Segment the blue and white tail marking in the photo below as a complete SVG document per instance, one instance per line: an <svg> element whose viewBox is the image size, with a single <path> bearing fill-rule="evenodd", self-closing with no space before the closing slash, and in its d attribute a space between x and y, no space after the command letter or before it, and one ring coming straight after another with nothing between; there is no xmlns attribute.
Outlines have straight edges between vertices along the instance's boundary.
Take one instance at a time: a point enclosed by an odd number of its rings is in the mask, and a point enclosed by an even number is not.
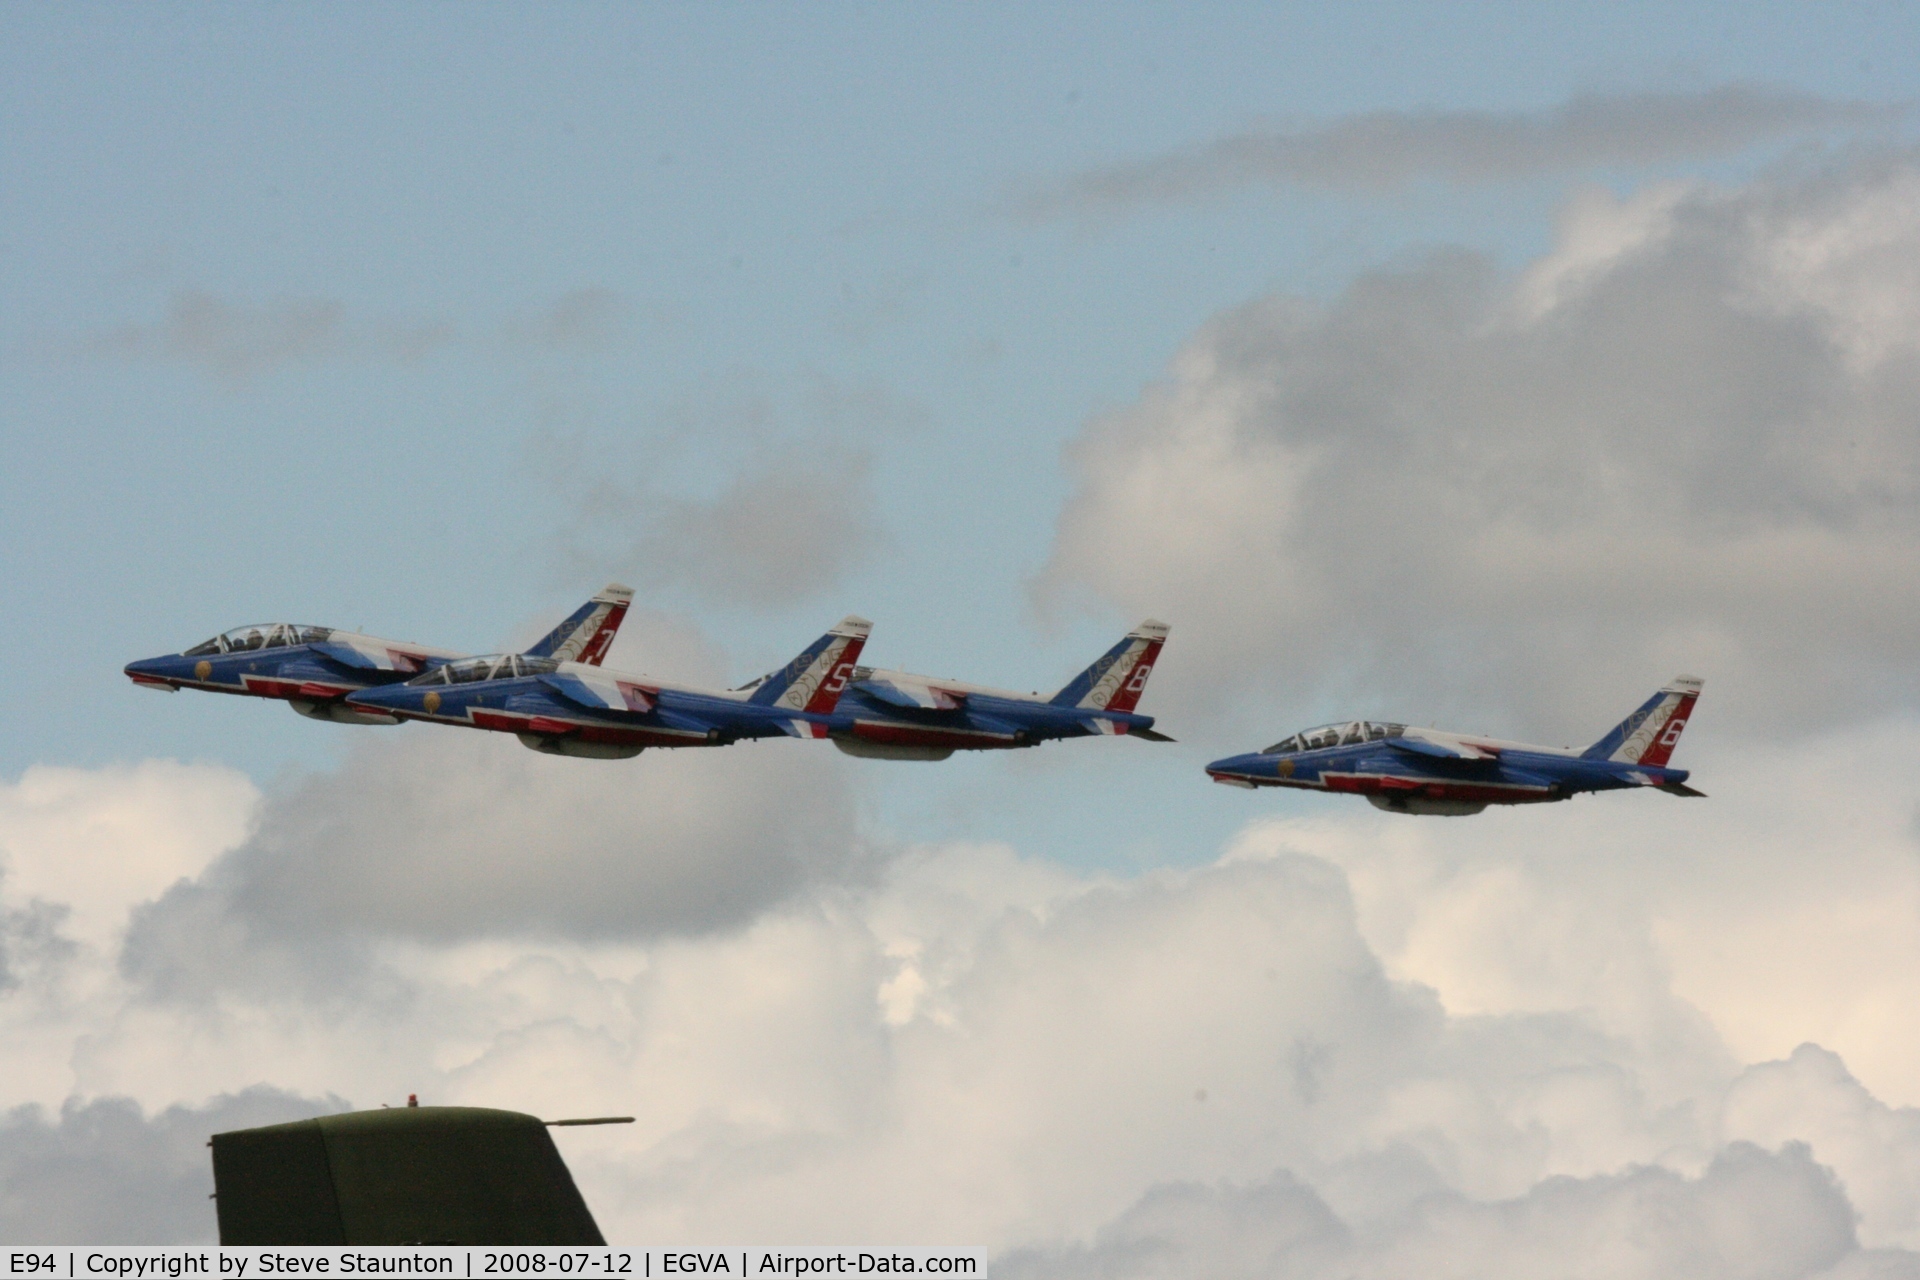
<svg viewBox="0 0 1920 1280"><path fill-rule="evenodd" d="M1679 675L1605 736L1582 753L1582 758L1664 767L1671 756L1703 687L1702 679Z"/></svg>
<svg viewBox="0 0 1920 1280"><path fill-rule="evenodd" d="M535 645L526 651L527 655L597 665L601 663L628 610L634 593L630 588L616 583L610 584L558 625Z"/></svg>
<svg viewBox="0 0 1920 1280"><path fill-rule="evenodd" d="M825 715L833 713L851 676L872 626L868 620L851 614L788 663L757 685L747 699L752 704Z"/></svg>
<svg viewBox="0 0 1920 1280"><path fill-rule="evenodd" d="M1120 642L1061 689L1050 701L1055 706L1122 712L1132 712L1142 693L1170 629L1168 625L1149 618L1135 628Z"/></svg>

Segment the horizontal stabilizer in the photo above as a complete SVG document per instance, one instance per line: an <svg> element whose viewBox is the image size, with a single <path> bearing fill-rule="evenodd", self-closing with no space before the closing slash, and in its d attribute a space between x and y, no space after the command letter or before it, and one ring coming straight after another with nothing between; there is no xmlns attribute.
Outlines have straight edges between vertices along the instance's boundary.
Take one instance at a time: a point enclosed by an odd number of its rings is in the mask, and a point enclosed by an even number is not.
<svg viewBox="0 0 1920 1280"><path fill-rule="evenodd" d="M1129 729L1129 736L1159 743L1172 743L1176 740L1152 728L1136 728Z"/></svg>
<svg viewBox="0 0 1920 1280"><path fill-rule="evenodd" d="M779 728L789 735L801 739L824 739L830 735L827 725L816 722L796 719L777 722Z"/></svg>
<svg viewBox="0 0 1920 1280"><path fill-rule="evenodd" d="M936 688L925 683L883 676L859 682L854 687L880 701L907 709L950 711L959 709L966 696L962 693Z"/></svg>
<svg viewBox="0 0 1920 1280"><path fill-rule="evenodd" d="M1658 785L1656 789L1678 796L1694 798L1705 798L1707 794L1684 783L1676 782L1671 782Z"/></svg>
<svg viewBox="0 0 1920 1280"><path fill-rule="evenodd" d="M1492 760L1498 758L1493 754L1462 742L1445 742L1424 738L1398 737L1385 740L1388 746L1400 751L1434 758L1477 761Z"/></svg>

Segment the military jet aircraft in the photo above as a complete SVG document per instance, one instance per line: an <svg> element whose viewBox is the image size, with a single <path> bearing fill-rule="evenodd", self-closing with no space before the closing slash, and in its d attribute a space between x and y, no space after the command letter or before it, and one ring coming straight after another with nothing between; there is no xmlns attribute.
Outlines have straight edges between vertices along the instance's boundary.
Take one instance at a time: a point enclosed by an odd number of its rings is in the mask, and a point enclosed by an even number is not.
<svg viewBox="0 0 1920 1280"><path fill-rule="evenodd" d="M347 705L348 695L364 689L405 680L442 663L466 656L458 652L324 627L278 623L236 628L177 654L130 662L123 670L138 686L171 693L186 688L287 700L297 713L313 718L351 724L398 724L392 714ZM527 651L532 658L599 664L628 611L633 592L620 584L609 584Z"/></svg>
<svg viewBox="0 0 1920 1280"><path fill-rule="evenodd" d="M1050 699L891 670L856 669L835 721L831 738L842 751L855 756L915 760L943 760L957 750L1021 748L1060 738L1128 734L1160 743L1173 740L1153 730L1154 718L1133 713L1170 629L1165 624L1148 619Z"/></svg>
<svg viewBox="0 0 1920 1280"><path fill-rule="evenodd" d="M1649 787L1682 796L1703 796L1687 784L1688 771L1666 767L1702 688L1702 680L1684 675L1677 677L1586 751L1520 744L1383 722L1355 721L1306 730L1257 752L1216 760L1205 767L1214 781L1239 787L1280 786L1365 795L1374 806L1397 813L1461 816L1481 812L1489 805L1560 801L1582 792Z"/></svg>
<svg viewBox="0 0 1920 1280"><path fill-rule="evenodd" d="M497 655L445 663L402 684L364 690L347 698L355 711L518 734L522 744L543 753L602 759L630 758L648 747L722 746L740 739L787 735L804 738L823 738L872 625L864 619L850 615L775 673L746 688L724 692L703 690L543 656Z"/></svg>

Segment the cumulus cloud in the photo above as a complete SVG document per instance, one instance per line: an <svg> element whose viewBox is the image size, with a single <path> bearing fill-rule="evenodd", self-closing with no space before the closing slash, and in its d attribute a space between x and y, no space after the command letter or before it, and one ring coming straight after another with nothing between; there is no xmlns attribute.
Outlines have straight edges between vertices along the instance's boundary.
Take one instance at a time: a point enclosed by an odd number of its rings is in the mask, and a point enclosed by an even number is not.
<svg viewBox="0 0 1920 1280"><path fill-rule="evenodd" d="M1022 1278L1141 1280L1205 1275L1230 1280L1272 1277L1380 1278L1411 1276L1484 1280L1554 1277L1663 1280L1675 1276L1780 1280L1821 1275L1857 1253L1849 1203L1828 1172L1813 1162L1804 1146L1790 1144L1777 1154L1737 1143L1721 1153L1698 1179L1648 1167L1609 1177L1548 1180L1517 1199L1485 1204L1446 1192L1423 1199L1398 1219L1353 1232L1314 1193L1285 1174L1253 1187L1176 1185L1157 1188L1098 1234L1092 1246L1014 1255L995 1272ZM1904 1275L1918 1260L1898 1259Z"/></svg>
<svg viewBox="0 0 1920 1280"><path fill-rule="evenodd" d="M173 987L222 985L224 957L207 945L227 929L320 946L371 936L439 940L479 937L641 937L695 933L740 925L810 882L846 875L858 862L851 804L842 776L820 752L786 741L649 753L638 762L573 760L538 755L507 736L414 729L405 736L359 743L337 771L313 776L262 806L255 833L193 880L179 882L137 915L126 955L130 971Z"/></svg>
<svg viewBox="0 0 1920 1280"><path fill-rule="evenodd" d="M217 1236L208 1138L214 1133L296 1120L346 1109L338 1099L308 1100L262 1086L193 1107L175 1105L149 1118L129 1099L68 1100L53 1118L37 1106L18 1107L0 1117L0 1238L15 1244L163 1244L213 1241Z"/></svg>
<svg viewBox="0 0 1920 1280"><path fill-rule="evenodd" d="M443 804L390 757L260 800L208 767L175 766L184 801L125 769L67 778L32 807L62 816L10 841L0 910L27 906L9 885L41 882L77 834L120 820L128 858L142 861L140 806L158 815L201 809L208 839L178 843L188 879L123 902L56 964L27 969L0 998L1 1106L70 1107L86 1122L16 1117L25 1164L59 1169L90 1124L146 1186L202 1167L140 1154L227 1123L199 1114L162 1122L265 1082L284 1100L426 1101L515 1107L538 1115L635 1114L634 1126L564 1134L562 1149L613 1239L944 1242L998 1252L1015 1275L1579 1275L1869 1276L1914 1274L1920 1229L1920 1037L1908 1035L1920 880L1908 770L1920 730L1894 725L1794 744L1830 765L1777 787L1785 746L1718 753L1712 802L1626 795L1464 821L1414 820L1338 805L1253 825L1211 864L1123 877L1079 873L996 846L919 847L854 875L805 876L725 929L605 930L537 898L524 909L541 927L513 937L496 905L438 934L367 900L396 895L432 920L433 904L401 874L342 891L369 866L442 858L431 830L450 825L484 882L496 843L538 828L507 813L549 791L612 810L616 799L556 774L525 785L484 765ZM594 828L552 837L552 876L584 859L605 896L646 911L640 877L596 857ZM630 762L553 761L510 751L645 794L652 755ZM317 863L264 910L250 889L307 860ZM337 831L338 854L289 831ZM325 945L357 938L348 973ZM451 755L432 764L442 783L461 772Z"/></svg>
<svg viewBox="0 0 1920 1280"><path fill-rule="evenodd" d="M1295 708L1285 719L1369 712L1584 744L1674 672L1708 676L1708 709L1720 724L1775 730L1843 720L1914 701L1920 622L1911 582L1920 560L1920 169L1900 155L1736 189L1659 187L1622 200L1595 190L1571 199L1554 250L1515 274L1460 250L1365 274L1328 304L1266 296L1214 318L1135 405L1091 422L1070 451L1079 480L1035 593L1048 608L1086 597L1175 622L1160 693L1199 719L1248 700Z"/></svg>
<svg viewBox="0 0 1920 1280"><path fill-rule="evenodd" d="M1020 196L1015 207L1028 218L1086 215L1191 200L1250 186L1300 186L1340 190L1379 191L1426 179L1465 184L1489 183L1608 167L1634 167L1735 154L1759 144L1826 131L1896 123L1905 108L1839 101L1789 90L1749 85L1728 85L1701 92L1584 94L1545 111L1380 111L1345 117L1316 126L1251 130L1148 159L1090 170Z"/></svg>

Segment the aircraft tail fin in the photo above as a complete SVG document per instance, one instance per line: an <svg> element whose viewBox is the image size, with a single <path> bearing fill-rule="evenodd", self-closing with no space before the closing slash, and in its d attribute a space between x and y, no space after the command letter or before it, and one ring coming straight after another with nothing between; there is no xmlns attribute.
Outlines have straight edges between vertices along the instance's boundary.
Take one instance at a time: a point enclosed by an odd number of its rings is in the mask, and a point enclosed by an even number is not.
<svg viewBox="0 0 1920 1280"><path fill-rule="evenodd" d="M1135 628L1120 642L1061 689L1050 701L1052 705L1129 713L1134 710L1170 630L1169 625L1149 618Z"/></svg>
<svg viewBox="0 0 1920 1280"><path fill-rule="evenodd" d="M850 678L872 626L869 620L850 614L784 666L760 682L748 697L749 703L820 714L832 714Z"/></svg>
<svg viewBox="0 0 1920 1280"><path fill-rule="evenodd" d="M526 652L530 656L546 657L592 665L601 663L628 610L634 593L630 588L613 582L569 616Z"/></svg>
<svg viewBox="0 0 1920 1280"><path fill-rule="evenodd" d="M1679 676L1670 682L1605 736L1582 753L1583 758L1665 767L1670 758L1702 689L1703 681L1697 677Z"/></svg>

